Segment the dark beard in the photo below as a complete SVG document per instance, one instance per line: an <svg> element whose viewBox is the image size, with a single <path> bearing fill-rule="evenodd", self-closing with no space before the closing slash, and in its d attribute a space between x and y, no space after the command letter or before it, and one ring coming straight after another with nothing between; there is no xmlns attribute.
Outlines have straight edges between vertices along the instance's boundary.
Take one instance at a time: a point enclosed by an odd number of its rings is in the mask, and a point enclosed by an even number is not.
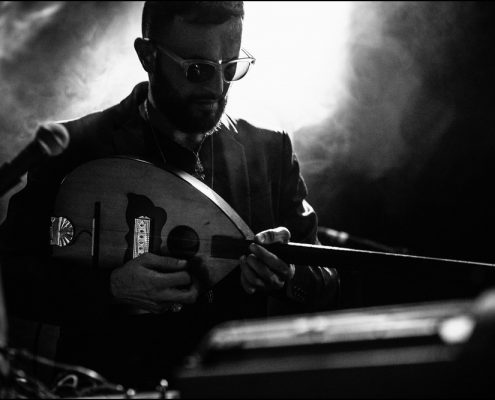
<svg viewBox="0 0 495 400"><path fill-rule="evenodd" d="M176 128L185 133L207 133L213 130L218 124L227 104L227 96L218 99L206 96L197 96L184 99L172 86L169 80L156 68L151 85L151 91L156 106L168 119ZM218 104L218 108L215 112L204 110L191 110L192 106L195 100L216 100Z"/></svg>

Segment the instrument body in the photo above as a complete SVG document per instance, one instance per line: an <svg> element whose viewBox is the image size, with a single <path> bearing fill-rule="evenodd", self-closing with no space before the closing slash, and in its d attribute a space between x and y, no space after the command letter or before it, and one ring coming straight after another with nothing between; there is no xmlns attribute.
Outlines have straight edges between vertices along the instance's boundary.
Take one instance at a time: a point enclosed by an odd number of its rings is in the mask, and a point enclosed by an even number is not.
<svg viewBox="0 0 495 400"><path fill-rule="evenodd" d="M64 218L65 225L71 224L73 232L67 240L61 239L62 232L54 227L61 224L59 219L53 224L51 232L54 258L86 268L116 268L143 252L142 245L150 252L182 258L200 258L208 273L206 286L210 287L223 278L238 265L238 260L211 256L209 238L220 232L236 239L253 238L253 233L232 208L207 186L187 173L172 168L164 170L144 161L121 157L94 160L80 166L70 173L63 181L58 192L54 209L55 218Z"/></svg>

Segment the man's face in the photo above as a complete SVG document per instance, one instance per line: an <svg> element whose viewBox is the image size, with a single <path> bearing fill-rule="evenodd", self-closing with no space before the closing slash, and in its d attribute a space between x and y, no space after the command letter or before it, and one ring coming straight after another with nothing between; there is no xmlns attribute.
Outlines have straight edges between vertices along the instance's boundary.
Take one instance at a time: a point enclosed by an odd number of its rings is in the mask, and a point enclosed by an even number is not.
<svg viewBox="0 0 495 400"><path fill-rule="evenodd" d="M219 70L212 79L203 83L193 83L187 80L183 69L179 64L167 56L158 51L154 74L150 74L150 82L152 95L157 107L171 122L178 129L187 133L205 133L211 130L217 125L226 106L229 84L224 82L222 75ZM155 38L162 45L184 59L227 60L239 57L242 31L242 22L240 18L230 20L220 25L198 25L187 23L180 17L176 17L169 31L160 38Z"/></svg>

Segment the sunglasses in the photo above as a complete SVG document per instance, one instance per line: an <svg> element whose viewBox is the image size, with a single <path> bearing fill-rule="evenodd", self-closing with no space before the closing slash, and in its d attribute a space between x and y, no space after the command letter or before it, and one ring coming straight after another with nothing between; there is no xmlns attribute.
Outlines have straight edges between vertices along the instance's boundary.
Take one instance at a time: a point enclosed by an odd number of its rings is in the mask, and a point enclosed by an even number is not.
<svg viewBox="0 0 495 400"><path fill-rule="evenodd" d="M186 79L193 83L203 83L208 81L214 77L217 71L222 71L223 80L228 83L240 80L247 74L251 65L255 63L256 59L245 49L241 49L246 57L237 58L229 61L214 61L199 59L184 59L162 46L155 43L155 45L160 52L167 56L181 66L185 74ZM145 40L149 41L151 40L145 37Z"/></svg>

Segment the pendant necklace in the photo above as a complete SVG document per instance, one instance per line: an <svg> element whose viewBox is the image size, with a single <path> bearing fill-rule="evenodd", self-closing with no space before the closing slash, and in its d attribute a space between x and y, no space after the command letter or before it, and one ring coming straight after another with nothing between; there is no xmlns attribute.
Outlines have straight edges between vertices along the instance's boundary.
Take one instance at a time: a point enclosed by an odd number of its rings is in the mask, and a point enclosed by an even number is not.
<svg viewBox="0 0 495 400"><path fill-rule="evenodd" d="M199 146L198 150L195 152L191 150L194 155L196 159L194 170L196 177L205 183L205 171L204 167L201 162L199 155L205 140L208 135L206 133L202 139ZM159 151L164 166L168 165L167 164L166 158L163 152L157 136L155 131L151 123L150 117L148 109L148 100L146 99L144 103L144 108L145 112L155 143L155 144ZM210 141L211 145L211 184L210 188L213 190L214 169L213 154L213 137ZM207 303L212 304L214 296L213 289L211 289L206 292ZM182 304L171 304L171 312L179 312L182 308Z"/></svg>
<svg viewBox="0 0 495 400"><path fill-rule="evenodd" d="M205 134L202 139L197 150L197 151L190 150L195 157L194 173L195 177L206 183L205 180L206 176L205 169L200 159L199 154L208 135L209 134ZM167 163L166 158L163 152L156 133L151 123L150 116L148 108L148 100L146 99L144 103L144 108L145 112L155 143L155 144L159 151L161 158L165 167ZM214 169L213 164L213 139L210 141L211 145L212 164L211 179L211 183L210 188L213 189L213 173Z"/></svg>

